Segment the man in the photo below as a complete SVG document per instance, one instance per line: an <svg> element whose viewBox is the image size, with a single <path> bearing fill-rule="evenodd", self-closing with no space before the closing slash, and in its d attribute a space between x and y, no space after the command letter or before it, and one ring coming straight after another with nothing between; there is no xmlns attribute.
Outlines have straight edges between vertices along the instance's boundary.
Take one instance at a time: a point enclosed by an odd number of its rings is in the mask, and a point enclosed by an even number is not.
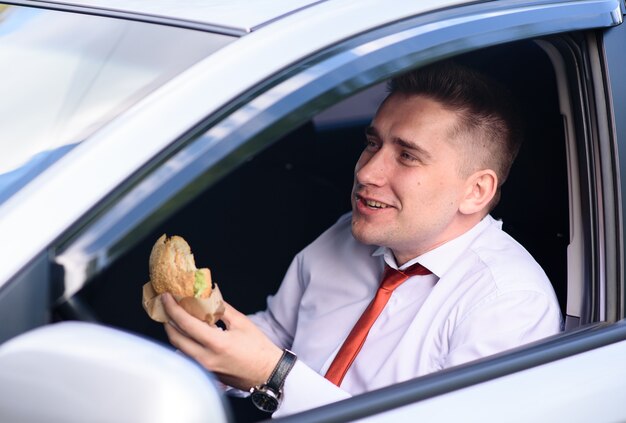
<svg viewBox="0 0 626 423"><path fill-rule="evenodd" d="M561 325L559 306L546 275L525 249L500 229L502 225L488 215L499 199L500 190L519 148L520 137L509 95L499 85L475 72L448 62L432 65L392 80L389 93L366 132L366 146L356 165L351 211L295 257L277 294L269 298L267 310L247 318L228 304L224 315L225 331L206 325L188 315L167 295L163 303L172 320L165 328L172 344L217 374L224 383L239 389L262 388L276 369L283 384L283 402L276 416L296 412L483 357L557 333ZM383 276L399 281L394 288L379 288ZM295 364L287 361L286 347L299 356Z"/></svg>

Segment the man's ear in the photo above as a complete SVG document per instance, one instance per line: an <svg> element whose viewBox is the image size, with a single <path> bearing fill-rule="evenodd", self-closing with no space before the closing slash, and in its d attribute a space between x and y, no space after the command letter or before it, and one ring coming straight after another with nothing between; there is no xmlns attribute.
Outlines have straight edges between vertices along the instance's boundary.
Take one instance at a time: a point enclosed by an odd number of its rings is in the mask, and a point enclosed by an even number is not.
<svg viewBox="0 0 626 423"><path fill-rule="evenodd" d="M464 198L462 200L459 207L460 212L467 215L473 214L484 210L489 204L496 193L498 185L498 179L496 173L490 169L485 169L476 172L469 176L467 180Z"/></svg>

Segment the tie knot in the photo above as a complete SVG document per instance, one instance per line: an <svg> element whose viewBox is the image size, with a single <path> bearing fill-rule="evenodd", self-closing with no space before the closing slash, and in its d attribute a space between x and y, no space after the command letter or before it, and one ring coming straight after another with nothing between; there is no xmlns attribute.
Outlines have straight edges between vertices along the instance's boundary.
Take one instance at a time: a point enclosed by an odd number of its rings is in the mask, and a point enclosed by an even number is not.
<svg viewBox="0 0 626 423"><path fill-rule="evenodd" d="M392 291L409 278L409 277L419 275L427 275L433 273L419 263L415 263L403 271L392 268L386 264L383 279L381 283L381 288L387 290Z"/></svg>

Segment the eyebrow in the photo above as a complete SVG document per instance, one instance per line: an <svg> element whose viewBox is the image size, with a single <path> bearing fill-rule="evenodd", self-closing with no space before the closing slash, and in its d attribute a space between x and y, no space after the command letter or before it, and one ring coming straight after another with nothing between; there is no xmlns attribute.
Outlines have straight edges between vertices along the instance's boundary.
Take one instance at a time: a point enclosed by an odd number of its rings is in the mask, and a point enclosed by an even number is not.
<svg viewBox="0 0 626 423"><path fill-rule="evenodd" d="M425 162L431 160L432 156L429 152L414 142L409 140L401 139L403 138L393 137L393 143L402 147L416 152L420 160ZM369 125L365 130L366 136L371 136L376 138L381 139L377 129Z"/></svg>
<svg viewBox="0 0 626 423"><path fill-rule="evenodd" d="M371 126L369 126L365 128L365 134L366 136L370 136L379 137L378 131L373 127Z"/></svg>

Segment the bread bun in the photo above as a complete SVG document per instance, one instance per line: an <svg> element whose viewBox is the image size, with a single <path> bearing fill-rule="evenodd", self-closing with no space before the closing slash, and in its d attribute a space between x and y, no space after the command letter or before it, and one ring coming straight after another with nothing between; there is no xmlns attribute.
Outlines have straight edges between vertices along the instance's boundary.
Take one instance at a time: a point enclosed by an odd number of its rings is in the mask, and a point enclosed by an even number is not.
<svg viewBox="0 0 626 423"><path fill-rule="evenodd" d="M187 242L181 236L173 236L169 239L165 233L157 240L152 249L149 260L149 268L150 280L154 290L158 295L166 292L183 297L193 297L203 299L210 297L212 289L211 271L207 268L197 269L191 249Z"/></svg>

